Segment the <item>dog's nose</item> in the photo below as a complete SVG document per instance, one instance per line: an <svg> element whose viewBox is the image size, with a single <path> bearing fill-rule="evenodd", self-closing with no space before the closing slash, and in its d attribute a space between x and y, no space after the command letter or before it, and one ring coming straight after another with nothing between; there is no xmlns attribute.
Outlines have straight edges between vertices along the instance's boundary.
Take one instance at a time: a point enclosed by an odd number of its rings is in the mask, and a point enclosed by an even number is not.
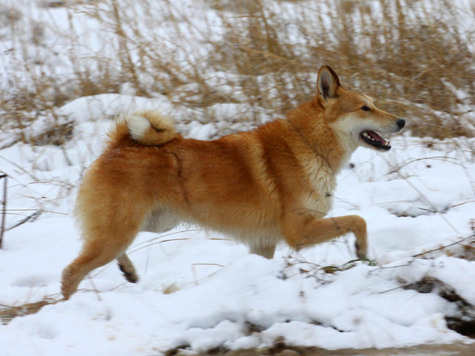
<svg viewBox="0 0 475 356"><path fill-rule="evenodd" d="M400 128L398 129L402 129L404 126L406 122L404 119L398 119L397 122L397 126Z"/></svg>

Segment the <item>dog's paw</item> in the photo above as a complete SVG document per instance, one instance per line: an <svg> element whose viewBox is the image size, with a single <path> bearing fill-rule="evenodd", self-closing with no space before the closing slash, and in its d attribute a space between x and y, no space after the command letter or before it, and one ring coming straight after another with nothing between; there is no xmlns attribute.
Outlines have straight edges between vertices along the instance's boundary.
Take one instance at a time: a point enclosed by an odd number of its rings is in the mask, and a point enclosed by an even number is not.
<svg viewBox="0 0 475 356"><path fill-rule="evenodd" d="M360 246L357 241L356 243L355 241L356 256L357 254L358 259L367 259L367 250L366 246L364 247Z"/></svg>
<svg viewBox="0 0 475 356"><path fill-rule="evenodd" d="M133 270L128 268L124 265L119 263L119 267L123 274L126 280L131 283L137 283L139 278L138 277L134 269Z"/></svg>
<svg viewBox="0 0 475 356"><path fill-rule="evenodd" d="M76 292L78 286L82 279L82 277L79 273L79 270L76 263L73 263L65 268L62 273L61 288L61 292L65 300L69 299L72 294Z"/></svg>
<svg viewBox="0 0 475 356"><path fill-rule="evenodd" d="M76 289L74 285L71 282L71 280L67 274L65 275L63 272L63 276L61 284L61 293L66 301L67 300L68 300L70 296L74 293Z"/></svg>

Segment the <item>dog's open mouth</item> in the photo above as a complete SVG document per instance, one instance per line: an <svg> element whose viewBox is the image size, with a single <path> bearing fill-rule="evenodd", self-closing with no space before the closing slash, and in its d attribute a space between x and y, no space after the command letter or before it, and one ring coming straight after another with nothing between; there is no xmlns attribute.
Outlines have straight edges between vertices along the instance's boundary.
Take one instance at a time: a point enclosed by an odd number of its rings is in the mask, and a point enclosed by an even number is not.
<svg viewBox="0 0 475 356"><path fill-rule="evenodd" d="M368 143L370 145L383 150L388 150L391 148L390 144L391 143L380 136L375 132L373 131L367 130L362 132L361 132L360 136L364 142Z"/></svg>

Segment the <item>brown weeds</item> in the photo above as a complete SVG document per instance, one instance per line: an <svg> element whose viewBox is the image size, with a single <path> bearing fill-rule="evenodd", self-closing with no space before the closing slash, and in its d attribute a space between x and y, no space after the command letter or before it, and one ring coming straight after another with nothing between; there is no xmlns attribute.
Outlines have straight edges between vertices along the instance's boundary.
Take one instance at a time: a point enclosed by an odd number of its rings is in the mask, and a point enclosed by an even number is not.
<svg viewBox="0 0 475 356"><path fill-rule="evenodd" d="M38 302L26 303L21 305L15 306L10 306L0 305L0 320L2 324L6 324L16 317L29 315L34 314L40 311L44 306L58 303L61 300L54 300L49 298L45 298Z"/></svg>
<svg viewBox="0 0 475 356"><path fill-rule="evenodd" d="M66 57L72 69L68 79L51 69L47 59L58 57L57 48L50 47L43 23L38 22L25 29L22 25L22 14L13 9L0 9L0 26L7 27L16 44L12 49L20 73L7 73L11 86L2 97L0 123L24 131L38 115L77 97L102 93L119 93L125 82L139 96L167 95L174 104L197 109L203 116L176 118L177 120L219 122L222 118L215 116L211 107L217 103L240 103L272 113L282 113L313 95L316 69L322 64L331 64L345 81L378 99L383 108L407 118L413 135L441 138L460 136L473 136L473 108L475 95L473 62L475 58L468 45L473 42L473 30L464 31L460 24L461 10L449 0L435 1L381 0L378 5L346 0L310 2L304 1L222 1L208 0L205 5L219 17L219 24L205 19L201 26L194 25L190 13L171 0L156 2L140 0L132 4L115 0L88 2L78 0L58 3L69 15L69 33L61 34L63 41L70 41L61 56ZM113 33L112 53L81 58L75 16L85 15L101 24L107 33ZM225 73L228 91L215 86L216 72ZM255 124L262 122L262 117L254 112L242 118ZM211 50L209 55L196 54L196 42ZM167 22L168 36L157 29L162 22ZM44 54L32 59L32 48Z"/></svg>

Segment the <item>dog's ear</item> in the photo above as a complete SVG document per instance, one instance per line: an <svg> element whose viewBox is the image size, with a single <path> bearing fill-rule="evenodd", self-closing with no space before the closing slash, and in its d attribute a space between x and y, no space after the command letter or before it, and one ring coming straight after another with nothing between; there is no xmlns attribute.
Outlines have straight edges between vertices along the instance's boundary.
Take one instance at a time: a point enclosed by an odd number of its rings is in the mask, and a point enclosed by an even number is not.
<svg viewBox="0 0 475 356"><path fill-rule="evenodd" d="M319 69L317 81L318 92L325 101L329 98L336 97L336 92L338 87L341 86L339 78L335 71L328 65L324 65Z"/></svg>

